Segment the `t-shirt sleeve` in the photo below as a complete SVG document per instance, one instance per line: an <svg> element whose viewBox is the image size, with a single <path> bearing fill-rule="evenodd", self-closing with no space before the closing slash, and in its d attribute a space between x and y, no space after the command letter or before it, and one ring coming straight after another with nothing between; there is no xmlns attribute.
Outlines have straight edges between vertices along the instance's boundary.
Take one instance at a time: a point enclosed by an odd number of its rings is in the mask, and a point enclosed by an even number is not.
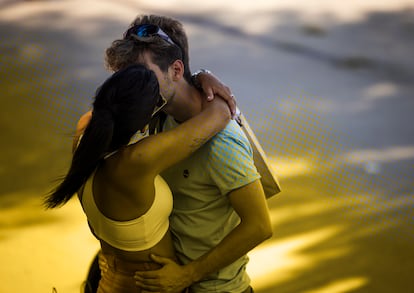
<svg viewBox="0 0 414 293"><path fill-rule="evenodd" d="M212 144L210 149L209 158L208 171L212 179L220 190L221 194L226 195L231 191L246 185L260 178L260 174L258 173L253 160L253 154L251 146L249 142L238 125L232 121L227 127L216 135L210 142Z"/></svg>

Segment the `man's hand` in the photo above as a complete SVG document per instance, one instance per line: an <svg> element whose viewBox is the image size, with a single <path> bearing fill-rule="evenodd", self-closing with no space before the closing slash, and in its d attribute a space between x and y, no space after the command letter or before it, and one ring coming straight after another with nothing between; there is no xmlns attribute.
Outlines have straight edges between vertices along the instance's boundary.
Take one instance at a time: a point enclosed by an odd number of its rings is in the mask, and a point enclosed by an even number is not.
<svg viewBox="0 0 414 293"><path fill-rule="evenodd" d="M207 95L207 100L210 101L214 99L214 94L219 96L226 101L229 107L233 117L235 116L236 112L236 100L229 87L224 84L216 77L211 73L203 72L197 73L196 79L204 93Z"/></svg>
<svg viewBox="0 0 414 293"><path fill-rule="evenodd" d="M134 278L136 281L136 285L146 291L153 292L166 292L170 293L181 292L192 283L191 279L191 275L186 267L187 266L181 266L172 260L168 258L160 257L162 256L151 255L151 259L154 261L164 266L161 269L152 271L136 271Z"/></svg>

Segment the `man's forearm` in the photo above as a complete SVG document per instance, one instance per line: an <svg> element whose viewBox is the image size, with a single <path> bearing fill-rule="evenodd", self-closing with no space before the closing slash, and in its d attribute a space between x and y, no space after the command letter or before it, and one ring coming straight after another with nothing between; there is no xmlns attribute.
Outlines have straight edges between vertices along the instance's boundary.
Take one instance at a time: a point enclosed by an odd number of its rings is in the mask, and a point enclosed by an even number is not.
<svg viewBox="0 0 414 293"><path fill-rule="evenodd" d="M217 271L232 263L247 253L263 241L271 237L272 234L265 228L256 227L242 222L230 233L214 248L202 256L186 265L193 283L199 281L209 274Z"/></svg>
<svg viewBox="0 0 414 293"><path fill-rule="evenodd" d="M232 206L241 219L240 224L231 231L218 245L202 256L187 265L190 275L194 282L198 281L213 272L215 272L237 260L259 244L272 236L272 228L266 200L260 180L257 180L233 191L228 195Z"/></svg>
<svg viewBox="0 0 414 293"><path fill-rule="evenodd" d="M208 275L221 269L234 262L266 239L272 237L272 227L270 219L269 212L262 186L259 179L233 191L228 196L231 204L241 220L240 224L230 231L228 235L222 239L220 243L201 256L197 259L183 266L179 266L169 260L163 260L159 257L152 259L164 266L161 269L156 271L136 272L135 278L139 287L147 290L161 292L173 292L181 290L189 286L193 283L200 281Z"/></svg>

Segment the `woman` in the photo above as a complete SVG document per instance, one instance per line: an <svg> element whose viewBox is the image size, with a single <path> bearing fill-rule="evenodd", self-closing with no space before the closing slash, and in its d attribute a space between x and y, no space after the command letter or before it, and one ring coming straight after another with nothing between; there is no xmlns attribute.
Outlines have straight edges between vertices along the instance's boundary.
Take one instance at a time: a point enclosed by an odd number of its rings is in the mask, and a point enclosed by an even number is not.
<svg viewBox="0 0 414 293"><path fill-rule="evenodd" d="M149 255L152 253L175 259L170 235L168 231L168 218L172 208L172 197L169 188L158 174L189 155L227 125L231 117L230 111L226 103L220 99L209 102L200 114L171 130L147 137L148 125L154 112L158 111L162 99L155 74L141 65L133 65L117 72L104 82L96 95L90 120L74 153L71 166L64 180L45 200L45 204L49 209L64 205L77 192L92 232L100 240L102 252L108 264L103 270L98 292L141 292L136 286L133 277L135 271L158 268L159 265L151 261Z"/></svg>

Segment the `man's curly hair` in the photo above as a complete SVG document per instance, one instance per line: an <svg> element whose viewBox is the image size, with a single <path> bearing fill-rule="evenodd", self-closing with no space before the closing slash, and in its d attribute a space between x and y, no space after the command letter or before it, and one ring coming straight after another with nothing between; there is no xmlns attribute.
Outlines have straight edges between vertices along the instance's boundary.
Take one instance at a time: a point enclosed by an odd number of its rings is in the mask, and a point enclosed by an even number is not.
<svg viewBox="0 0 414 293"><path fill-rule="evenodd" d="M188 46L188 40L182 24L179 21L169 17L154 15L140 15L131 24L128 28L142 24L151 24L159 26L173 41L177 45L172 45L159 37L155 36L143 39L137 38L132 35L125 38L114 41L106 51L105 58L106 66L109 70L116 71L135 63L139 63L140 59L145 52L150 52L153 62L159 66L161 70L165 72L170 64L179 59L183 61L185 70L184 76L187 81L191 82L191 73L189 65Z"/></svg>

